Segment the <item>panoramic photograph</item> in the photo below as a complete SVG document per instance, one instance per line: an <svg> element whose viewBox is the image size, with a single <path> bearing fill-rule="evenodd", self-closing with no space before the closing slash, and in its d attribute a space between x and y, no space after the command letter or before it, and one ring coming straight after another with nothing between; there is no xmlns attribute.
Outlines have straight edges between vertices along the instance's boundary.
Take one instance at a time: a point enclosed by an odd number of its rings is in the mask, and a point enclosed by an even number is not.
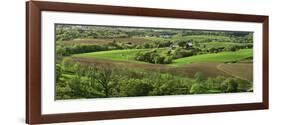
<svg viewBox="0 0 281 125"><path fill-rule="evenodd" d="M55 24L55 54L56 58L55 67L55 100L82 99L105 98L128 97L158 96L181 95L214 94L253 92L253 32L185 29L160 28L148 27L134 27L112 26L69 24Z"/></svg>

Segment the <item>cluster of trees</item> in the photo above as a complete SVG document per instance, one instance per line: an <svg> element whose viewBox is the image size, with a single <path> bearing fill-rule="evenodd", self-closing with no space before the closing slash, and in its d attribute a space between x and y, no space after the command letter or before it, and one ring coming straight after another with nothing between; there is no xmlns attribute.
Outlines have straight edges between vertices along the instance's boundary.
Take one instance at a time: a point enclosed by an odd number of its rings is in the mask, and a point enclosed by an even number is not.
<svg viewBox="0 0 281 125"><path fill-rule="evenodd" d="M169 49L166 53L174 59L182 58L184 57L188 57L194 55L196 55L198 50L198 49L187 50L179 47L178 47L174 49Z"/></svg>
<svg viewBox="0 0 281 125"><path fill-rule="evenodd" d="M140 47L136 45L128 43L115 42L117 41L113 40L112 42L104 45L88 44L79 44L65 45L60 42L59 41L56 45L56 54L59 56L68 56L74 54L84 53L91 52L105 51L110 50L130 49L137 48L145 48L141 46Z"/></svg>
<svg viewBox="0 0 281 125"><path fill-rule="evenodd" d="M177 95L182 94L192 94L215 93L239 92L252 91L252 85L247 81L235 78L219 76L214 78L204 78L204 74L199 72L194 75L194 77L189 78L176 76L168 73L164 73L152 71L146 71L139 69L126 68L125 66L92 65L83 65L79 63L73 61L69 58L65 58L60 64L59 62L56 66L57 69L56 76L57 81L56 86L56 99L67 99L90 98L122 97L143 96Z"/></svg>
<svg viewBox="0 0 281 125"><path fill-rule="evenodd" d="M135 56L135 60L140 61L142 61L157 64L168 64L172 63L172 60L175 59L191 56L197 53L196 52L195 50L186 50L182 48L178 47L174 49L155 49L154 49L146 51L140 52Z"/></svg>
<svg viewBox="0 0 281 125"><path fill-rule="evenodd" d="M82 53L92 52L103 51L112 49L107 46L97 45L90 45L76 44L65 46L61 44L57 44L56 47L56 54L59 56L68 56L73 54Z"/></svg>
<svg viewBox="0 0 281 125"><path fill-rule="evenodd" d="M207 48L203 45L204 46L199 48L201 49L199 49L201 53L216 53L226 51L237 51L241 49L246 49L253 48L253 44L249 43L247 44L230 44L226 46L220 46Z"/></svg>
<svg viewBox="0 0 281 125"><path fill-rule="evenodd" d="M162 52L161 50L157 49L151 49L153 50L143 51L145 52L140 52L136 55L135 60L140 61L141 61L157 64L168 64L172 63L172 57Z"/></svg>
<svg viewBox="0 0 281 125"><path fill-rule="evenodd" d="M85 38L89 39L98 38L107 38L105 39L112 38L124 38L129 37L127 33L122 30L116 29L113 30L112 28L108 27L91 26L87 26L69 25L62 25L58 24L57 26L56 24L56 41L64 41L71 40L79 38Z"/></svg>
<svg viewBox="0 0 281 125"><path fill-rule="evenodd" d="M157 64L168 64L172 63L172 60L175 59L192 56L194 55L201 54L212 53L216 53L226 51L237 51L241 49L250 48L254 47L253 46L252 44L230 44L226 46L217 46L206 48L206 46L200 47L194 47L194 48L189 50L184 48L182 43L187 43L185 42L179 42L178 44L179 46L172 49L171 48L169 49L157 48L150 50L142 52L140 52L136 55L135 60L140 61L142 61Z"/></svg>
<svg viewBox="0 0 281 125"><path fill-rule="evenodd" d="M173 43L169 41L161 42L155 41L143 44L134 44L129 42L127 43L120 42L113 39L113 41L107 44L100 45L92 44L79 44L65 45L60 42L57 42L56 47L56 54L59 56L68 56L74 54L92 52L102 51L113 50L132 49L144 49L153 48L168 47Z"/></svg>
<svg viewBox="0 0 281 125"><path fill-rule="evenodd" d="M253 33L245 32L240 32L242 31L237 32L233 31L232 32L220 31L210 31L194 30L183 30L181 33L182 36L195 35L205 35L220 36L236 37L250 37L254 34Z"/></svg>

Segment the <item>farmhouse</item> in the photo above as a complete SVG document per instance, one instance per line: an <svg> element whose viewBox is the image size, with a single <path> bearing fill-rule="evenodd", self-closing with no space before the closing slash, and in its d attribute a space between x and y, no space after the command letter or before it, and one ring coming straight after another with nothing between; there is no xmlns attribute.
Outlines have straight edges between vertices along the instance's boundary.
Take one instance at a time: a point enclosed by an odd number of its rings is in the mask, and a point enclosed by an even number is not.
<svg viewBox="0 0 281 125"><path fill-rule="evenodd" d="M182 44L182 48L183 48L187 50L193 50L194 48L193 47L193 43L191 41L187 41L183 46ZM170 45L169 49L174 49L178 47L181 47L176 43L174 43Z"/></svg>
<svg viewBox="0 0 281 125"><path fill-rule="evenodd" d="M193 45L191 41L187 41L189 42L186 42L185 47L185 49L193 49Z"/></svg>

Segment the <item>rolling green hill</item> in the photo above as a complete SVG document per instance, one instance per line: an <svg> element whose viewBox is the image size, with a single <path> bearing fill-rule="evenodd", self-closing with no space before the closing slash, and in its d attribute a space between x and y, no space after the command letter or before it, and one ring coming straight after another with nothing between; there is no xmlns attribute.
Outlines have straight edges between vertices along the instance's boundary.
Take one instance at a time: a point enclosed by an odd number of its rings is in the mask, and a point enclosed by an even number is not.
<svg viewBox="0 0 281 125"><path fill-rule="evenodd" d="M73 55L75 57L81 57L96 58L107 59L121 61L132 61L141 63L145 63L146 62L135 61L135 55L139 52L148 50L150 49L128 49L124 50L115 50L107 51L95 52L79 54Z"/></svg>
<svg viewBox="0 0 281 125"><path fill-rule="evenodd" d="M238 51L232 52L223 52L211 54L206 54L194 56L182 58L174 60L172 64L169 65L176 66L181 66L183 65L192 63L197 62L229 62L238 61L252 57L253 53L253 50L251 49L243 49Z"/></svg>

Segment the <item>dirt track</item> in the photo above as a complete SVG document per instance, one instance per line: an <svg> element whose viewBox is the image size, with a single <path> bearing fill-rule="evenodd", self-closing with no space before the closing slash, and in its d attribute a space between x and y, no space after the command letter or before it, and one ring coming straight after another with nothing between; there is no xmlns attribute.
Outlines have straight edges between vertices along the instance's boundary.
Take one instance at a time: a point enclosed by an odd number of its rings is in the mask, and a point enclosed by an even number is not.
<svg viewBox="0 0 281 125"><path fill-rule="evenodd" d="M221 64L217 66L218 69L228 74L230 74L235 77L249 81L253 81L253 64L251 63L237 63L235 64Z"/></svg>

